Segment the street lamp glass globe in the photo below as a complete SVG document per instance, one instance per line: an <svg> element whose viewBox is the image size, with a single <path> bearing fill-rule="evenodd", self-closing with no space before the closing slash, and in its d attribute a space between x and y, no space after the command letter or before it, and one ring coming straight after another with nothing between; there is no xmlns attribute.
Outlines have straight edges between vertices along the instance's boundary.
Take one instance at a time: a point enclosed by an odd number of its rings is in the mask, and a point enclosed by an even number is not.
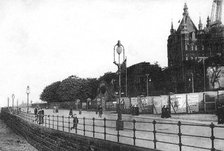
<svg viewBox="0 0 224 151"><path fill-rule="evenodd" d="M29 86L27 86L26 93L30 93L30 89Z"/></svg>
<svg viewBox="0 0 224 151"><path fill-rule="evenodd" d="M119 45L116 49L117 53L120 55L122 52L122 47L120 46Z"/></svg>

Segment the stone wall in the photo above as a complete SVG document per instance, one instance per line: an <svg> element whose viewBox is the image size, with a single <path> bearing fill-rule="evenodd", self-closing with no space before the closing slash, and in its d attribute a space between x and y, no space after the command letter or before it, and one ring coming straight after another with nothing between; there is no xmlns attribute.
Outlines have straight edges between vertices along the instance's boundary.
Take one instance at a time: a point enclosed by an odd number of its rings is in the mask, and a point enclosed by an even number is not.
<svg viewBox="0 0 224 151"><path fill-rule="evenodd" d="M115 142L98 139L79 135L71 133L56 130L40 126L36 124L28 122L15 115L11 114L6 111L3 110L1 113L1 117L5 122L12 130L18 134L23 136L28 142L36 148L41 151L153 151L153 149L143 148L130 145L122 144Z"/></svg>

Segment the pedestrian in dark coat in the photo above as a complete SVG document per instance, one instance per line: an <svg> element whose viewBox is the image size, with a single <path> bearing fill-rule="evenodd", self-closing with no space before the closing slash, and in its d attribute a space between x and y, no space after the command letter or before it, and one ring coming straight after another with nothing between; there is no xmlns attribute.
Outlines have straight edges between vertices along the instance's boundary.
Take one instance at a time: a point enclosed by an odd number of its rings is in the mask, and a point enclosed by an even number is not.
<svg viewBox="0 0 224 151"><path fill-rule="evenodd" d="M99 117L101 118L103 113L103 109L102 106L99 106Z"/></svg>
<svg viewBox="0 0 224 151"><path fill-rule="evenodd" d="M34 115L37 115L37 108L35 106L34 111Z"/></svg>
<svg viewBox="0 0 224 151"><path fill-rule="evenodd" d="M218 124L223 124L224 120L223 122L224 118L223 120L223 114L222 116L223 112L222 109L223 111L222 106L219 102L217 105L217 109L216 113L218 121Z"/></svg>
<svg viewBox="0 0 224 151"><path fill-rule="evenodd" d="M72 117L73 115L73 110L71 108L69 112L69 117Z"/></svg>
<svg viewBox="0 0 224 151"><path fill-rule="evenodd" d="M73 116L73 127L71 127L71 131L73 129L77 130L77 128L79 121L75 113Z"/></svg>
<svg viewBox="0 0 224 151"><path fill-rule="evenodd" d="M165 104L162 108L161 113L162 111L161 116L161 118L164 118L165 116L165 111L166 113L165 109L166 111L165 106Z"/></svg>
<svg viewBox="0 0 224 151"><path fill-rule="evenodd" d="M35 106L34 110L35 120L33 121L37 121L38 119L37 118L37 114L38 110Z"/></svg>

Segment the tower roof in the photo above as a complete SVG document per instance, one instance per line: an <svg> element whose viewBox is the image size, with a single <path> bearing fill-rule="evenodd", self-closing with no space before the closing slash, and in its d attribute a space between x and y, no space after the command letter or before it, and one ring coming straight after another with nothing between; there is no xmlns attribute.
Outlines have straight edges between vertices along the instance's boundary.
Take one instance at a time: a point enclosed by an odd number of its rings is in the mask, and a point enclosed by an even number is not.
<svg viewBox="0 0 224 151"><path fill-rule="evenodd" d="M197 29L190 17L188 12L188 8L186 3L185 3L184 7L183 11L184 9L183 17L177 30L177 32L186 31L186 32L190 32L197 31Z"/></svg>

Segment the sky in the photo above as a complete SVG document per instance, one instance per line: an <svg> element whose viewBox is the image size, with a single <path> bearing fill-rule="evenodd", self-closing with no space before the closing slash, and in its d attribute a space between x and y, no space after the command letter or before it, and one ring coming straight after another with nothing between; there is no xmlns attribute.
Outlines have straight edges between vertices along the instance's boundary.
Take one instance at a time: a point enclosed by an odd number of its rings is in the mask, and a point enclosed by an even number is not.
<svg viewBox="0 0 224 151"><path fill-rule="evenodd" d="M45 87L56 81L61 81L71 75L75 75L81 78L97 78L107 72L114 72L118 69L113 63L113 48L119 39L124 46L127 59L127 66L142 62L158 63L161 67L167 67L167 39L170 33L171 21L173 21L174 29L178 29L178 21L182 19L184 3L187 3L189 14L197 28L199 19L201 15L202 22L205 27L206 19L211 13L212 0L114 0L0 0L0 103L0 107L7 106L7 98L9 97L11 106L12 94L15 94L15 103L26 102L26 88L29 84L30 90L29 98L34 102L40 102L39 96Z"/></svg>

